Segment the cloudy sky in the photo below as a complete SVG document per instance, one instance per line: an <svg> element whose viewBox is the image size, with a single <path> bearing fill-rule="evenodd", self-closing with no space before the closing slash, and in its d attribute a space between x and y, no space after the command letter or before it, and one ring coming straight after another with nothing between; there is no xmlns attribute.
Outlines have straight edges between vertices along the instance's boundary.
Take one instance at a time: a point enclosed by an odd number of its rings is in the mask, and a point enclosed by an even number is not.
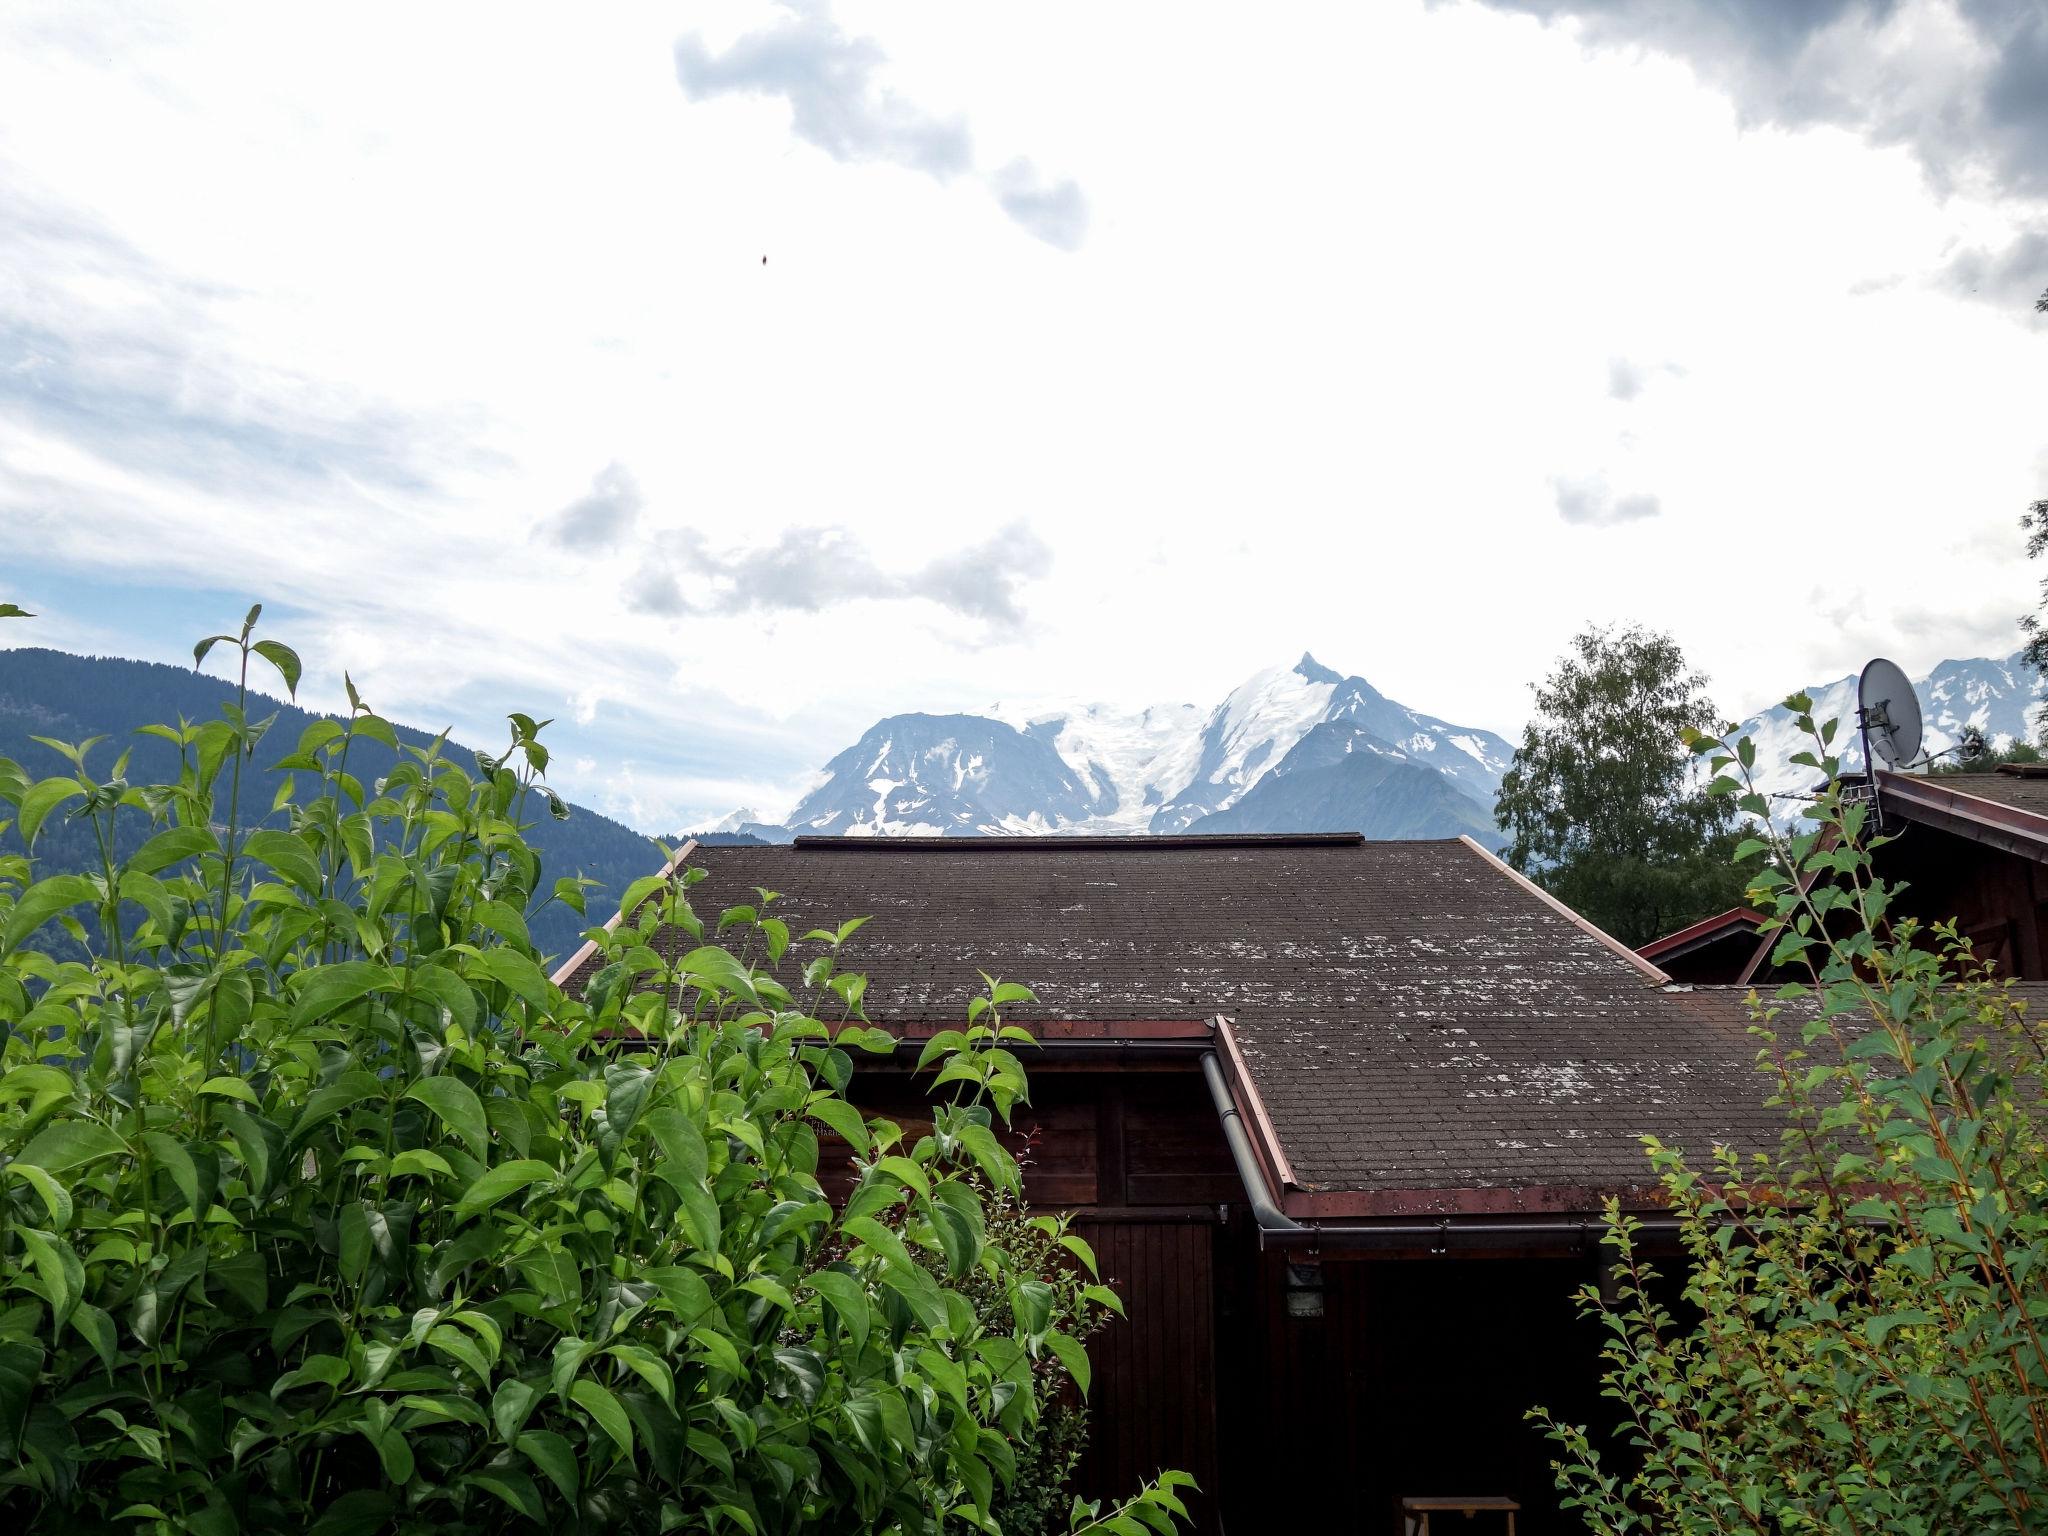
<svg viewBox="0 0 2048 1536"><path fill-rule="evenodd" d="M783 810L810 771L880 714L1028 697L1212 703L1250 671L1309 651L1422 710L1508 732L1527 714L1527 685L1583 623L1640 620L1674 630L1733 714L1887 651L1916 672L1947 655L2004 654L2033 593L2016 519L2048 479L2048 119L2048 5L2032 0L1236 4L892 4L154 8L69 2L0 11L0 594L41 614L0 641L173 660L256 598L308 660L307 695L335 703L344 664L383 713L487 740L507 708L552 714L564 790L653 831L750 803Z"/></svg>

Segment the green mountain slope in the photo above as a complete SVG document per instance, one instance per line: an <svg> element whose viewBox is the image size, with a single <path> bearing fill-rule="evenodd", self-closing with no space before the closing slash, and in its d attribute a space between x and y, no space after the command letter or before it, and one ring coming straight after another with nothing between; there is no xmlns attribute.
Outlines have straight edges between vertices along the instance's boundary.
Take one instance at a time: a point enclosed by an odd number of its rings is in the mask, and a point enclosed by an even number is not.
<svg viewBox="0 0 2048 1536"><path fill-rule="evenodd" d="M96 775L110 775L119 752L133 748L127 776L131 783L176 781L178 752L165 741L135 733L148 724L212 720L235 695L232 686L188 669L124 659L76 656L43 648L0 650L0 756L15 761L37 778L70 773L60 754L32 739L39 736L74 743L105 736L87 762ZM559 956L574 950L581 929L609 917L627 884L659 867L660 856L651 839L587 808L572 805L567 821L556 821L542 807L526 838L541 853L548 878L582 874L600 883L588 896L588 919L556 904L539 911L532 924L535 944ZM86 825L58 817L44 827L35 848L39 873L98 867L98 854ZM291 751L305 727L319 717L294 705L252 695L249 714L258 721L275 709L276 719L254 759L260 769ZM251 827L268 821L279 779L266 771L245 776L240 799L241 822ZM367 784L388 770L394 756L376 743L362 742L351 753L350 768ZM426 746L432 735L400 725L395 732L407 745ZM0 836L0 847L19 852L19 835L11 828ZM141 816L130 816L129 835L137 845L145 834Z"/></svg>

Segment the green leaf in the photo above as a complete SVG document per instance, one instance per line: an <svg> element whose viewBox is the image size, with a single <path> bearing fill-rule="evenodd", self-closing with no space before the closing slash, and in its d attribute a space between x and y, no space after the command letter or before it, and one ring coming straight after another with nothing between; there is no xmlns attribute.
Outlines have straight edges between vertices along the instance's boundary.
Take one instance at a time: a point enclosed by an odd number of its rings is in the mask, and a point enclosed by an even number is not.
<svg viewBox="0 0 2048 1536"><path fill-rule="evenodd" d="M143 1132L143 1140L159 1165L170 1174L174 1184L184 1197L195 1218L203 1219L210 1202L202 1191L198 1167L185 1145L167 1133L152 1130Z"/></svg>
<svg viewBox="0 0 2048 1536"><path fill-rule="evenodd" d="M533 1408L542 1394L539 1386L514 1378L508 1378L499 1385L492 1398L490 1414L492 1423L500 1439L509 1444L517 1440Z"/></svg>
<svg viewBox="0 0 2048 1536"><path fill-rule="evenodd" d="M4 1172L30 1185L42 1201L50 1217L52 1228L60 1233L67 1228L73 1215L73 1202L68 1191L50 1172L39 1166L17 1160L7 1165Z"/></svg>
<svg viewBox="0 0 2048 1536"><path fill-rule="evenodd" d="M35 615L11 602L0 603L0 618L33 618Z"/></svg>
<svg viewBox="0 0 2048 1536"><path fill-rule="evenodd" d="M697 1271L684 1266L662 1266L644 1271L644 1278L657 1289L678 1320L686 1326L692 1325L712 1308L714 1303L708 1285Z"/></svg>
<svg viewBox="0 0 2048 1536"><path fill-rule="evenodd" d="M625 1136L638 1119L648 1099L654 1083L654 1075L646 1068L631 1064L614 1062L606 1065L603 1075L606 1091L606 1121L611 1130L621 1136Z"/></svg>
<svg viewBox="0 0 2048 1536"><path fill-rule="evenodd" d="M630 1419L616 1397L606 1388L586 1377L576 1380L570 1388L570 1399L586 1410L601 1429L615 1442L621 1455L630 1457L633 1449L633 1434Z"/></svg>
<svg viewBox="0 0 2048 1536"><path fill-rule="evenodd" d="M733 954L720 946L706 945L689 951L676 964L677 972L710 984L713 988L754 1000L757 995L751 973Z"/></svg>
<svg viewBox="0 0 2048 1536"><path fill-rule="evenodd" d="M517 996L538 1009L548 1004L549 984L537 965L525 955L507 948L493 948L482 952L477 963L491 978L503 984Z"/></svg>
<svg viewBox="0 0 2048 1536"><path fill-rule="evenodd" d="M567 1502L574 1506L579 1492L579 1473L572 1446L563 1436L548 1430L535 1430L519 1435L516 1448L554 1484Z"/></svg>
<svg viewBox="0 0 2048 1536"><path fill-rule="evenodd" d="M427 1346L468 1368L480 1382L488 1384L491 1374L490 1365L484 1352L470 1336L450 1324L439 1324L429 1329L424 1340Z"/></svg>
<svg viewBox="0 0 2048 1536"><path fill-rule="evenodd" d="M86 787L74 779L50 778L35 784L21 798L17 813L17 827L25 847L32 851L39 831L51 813L60 805L73 798L82 797L87 793Z"/></svg>
<svg viewBox="0 0 2048 1536"><path fill-rule="evenodd" d="M218 841L210 830L201 826L172 827L151 837L127 862L128 869L144 873L154 873L190 858L218 850Z"/></svg>
<svg viewBox="0 0 2048 1536"><path fill-rule="evenodd" d="M60 874L44 879L29 887L20 897L7 918L4 931L0 931L0 950L10 951L20 948L23 940L50 918L83 902L95 900L100 896L98 886L85 876Z"/></svg>
<svg viewBox="0 0 2048 1536"><path fill-rule="evenodd" d="M708 1253L718 1252L722 1233L722 1218L716 1199L702 1183L684 1183L676 1189L686 1224L697 1247Z"/></svg>
<svg viewBox="0 0 2048 1536"><path fill-rule="evenodd" d="M251 649L275 666L285 681L289 695L295 700L297 686L301 676L301 663L296 653L282 643L271 640L255 642Z"/></svg>
<svg viewBox="0 0 2048 1536"><path fill-rule="evenodd" d="M813 1289L829 1303L852 1340L856 1355L864 1349L871 1322L871 1307L866 1288L857 1277L843 1270L826 1269L804 1276L804 1284Z"/></svg>
<svg viewBox="0 0 2048 1536"><path fill-rule="evenodd" d="M104 1157L126 1152L127 1145L112 1132L95 1123L78 1120L67 1120L53 1123L37 1134L14 1159L15 1163L43 1168L54 1174L66 1173Z"/></svg>
<svg viewBox="0 0 2048 1536"><path fill-rule="evenodd" d="M409 1176L453 1176L453 1169L446 1159L433 1152L422 1149L409 1149L398 1154L392 1161L390 1175L394 1178Z"/></svg>
<svg viewBox="0 0 2048 1536"><path fill-rule="evenodd" d="M111 1316L97 1306L81 1300L75 1306L69 1321L71 1326L94 1350L110 1377L115 1370L118 1362L118 1330Z"/></svg>
<svg viewBox="0 0 2048 1536"><path fill-rule="evenodd" d="M854 1106L835 1096L821 1096L805 1108L805 1114L829 1127L851 1146L856 1154L864 1159L872 1155L872 1140L864 1117Z"/></svg>
<svg viewBox="0 0 2048 1536"><path fill-rule="evenodd" d="M674 1378L669 1366L645 1347L629 1344L609 1346L606 1353L618 1359L648 1383L672 1410L676 1407Z"/></svg>
<svg viewBox="0 0 2048 1536"><path fill-rule="evenodd" d="M469 1473L463 1478L464 1482L492 1493L531 1523L538 1525L545 1521L545 1508L537 1487L525 1473L509 1466Z"/></svg>
<svg viewBox="0 0 2048 1536"><path fill-rule="evenodd" d="M921 1372L966 1412L969 1408L968 1386L965 1368L933 1347L927 1347L918 1351L916 1358Z"/></svg>
<svg viewBox="0 0 2048 1536"><path fill-rule="evenodd" d="M1084 1346L1080 1341L1064 1333L1052 1332L1046 1337L1046 1345L1067 1370L1084 1397L1088 1394L1092 1378L1091 1366Z"/></svg>
<svg viewBox="0 0 2048 1536"><path fill-rule="evenodd" d="M50 1305L55 1324L61 1329L83 1296L85 1278L82 1262L72 1245L60 1236L23 1226L15 1229L29 1255L32 1265L41 1284L40 1288Z"/></svg>
<svg viewBox="0 0 2048 1536"><path fill-rule="evenodd" d="M489 1130L483 1104L474 1089L460 1079L446 1075L420 1079L402 1097L425 1104L448 1129L462 1140L480 1158L488 1156L490 1144Z"/></svg>
<svg viewBox="0 0 2048 1536"><path fill-rule="evenodd" d="M308 893L317 893L322 889L324 878L319 862L311 846L302 838L288 832L265 828L251 833L243 845L243 854L266 864L287 882Z"/></svg>
<svg viewBox="0 0 2048 1536"><path fill-rule="evenodd" d="M690 1330L689 1338L710 1357L712 1364L737 1380L744 1379L746 1374L744 1365L732 1340L712 1327L704 1326Z"/></svg>
<svg viewBox="0 0 2048 1536"><path fill-rule="evenodd" d="M842 1222L842 1230L846 1236L885 1256L891 1263L902 1269L912 1269L916 1267L899 1235L870 1216L857 1216Z"/></svg>
<svg viewBox="0 0 2048 1536"><path fill-rule="evenodd" d="M400 980L389 967L369 961L344 961L316 967L298 974L304 978L290 1016L291 1028L299 1029L350 1004L376 990L395 990Z"/></svg>
<svg viewBox="0 0 2048 1536"><path fill-rule="evenodd" d="M958 1132L960 1141L990 1180L1002 1189L1014 1191L1019 1187L1021 1175L1015 1160L1000 1144L992 1132L985 1126L970 1123L961 1127Z"/></svg>
<svg viewBox="0 0 2048 1536"><path fill-rule="evenodd" d="M380 1426L366 1421L357 1427L376 1450L386 1476L393 1484L402 1485L412 1480L415 1469L414 1456L402 1433L388 1424Z"/></svg>
<svg viewBox="0 0 2048 1536"><path fill-rule="evenodd" d="M664 1106L647 1114L648 1126L669 1165L667 1171L683 1182L701 1184L708 1175L708 1155L703 1135L697 1123L673 1106Z"/></svg>
<svg viewBox="0 0 2048 1536"><path fill-rule="evenodd" d="M458 1201L454 1214L458 1221L464 1220L515 1192L555 1177L556 1169L550 1164L535 1159L519 1159L495 1166L471 1184Z"/></svg>
<svg viewBox="0 0 2048 1536"><path fill-rule="evenodd" d="M246 1080L236 1077L221 1076L208 1079L194 1092L203 1096L208 1095L235 1099L254 1105L260 1105L261 1101L254 1089Z"/></svg>

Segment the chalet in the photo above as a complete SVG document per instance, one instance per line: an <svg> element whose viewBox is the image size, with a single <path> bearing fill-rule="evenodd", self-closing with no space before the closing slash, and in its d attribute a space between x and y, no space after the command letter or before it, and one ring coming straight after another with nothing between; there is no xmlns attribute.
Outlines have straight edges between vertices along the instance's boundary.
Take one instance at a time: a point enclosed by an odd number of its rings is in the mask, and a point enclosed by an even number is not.
<svg viewBox="0 0 2048 1536"><path fill-rule="evenodd" d="M1032 1098L1014 1124L1033 1203L1072 1211L1125 1299L1129 1318L1093 1340L1095 1420L1083 1491L1114 1494L1164 1465L1199 1478L1201 1529L1400 1531L1404 1498L1519 1505L1523 1533L1572 1528L1556 1511L1547 1444L1523 1416L1533 1403L1605 1427L1615 1408L1597 1395L1598 1328L1577 1319L1571 1293L1599 1274L1599 1206L1611 1194L1658 1221L1640 1136L1652 1132L1703 1157L1714 1143L1776 1144L1740 1011L1723 995L1686 988L1537 889L1472 840L1375 843L1347 835L885 840L804 837L787 847L703 847L683 855L709 872L692 901L708 913L768 886L798 928L869 916L845 962L868 973L870 1018L912 1040L961 1021L982 969L1031 986L1040 1002L1016 1015L1037 1033ZM907 1051L858 1073L852 1094L869 1111L914 1118L926 1092ZM1478 1536L1506 1525L1497 1513L1435 1521ZM587 953L561 972L572 989L592 973Z"/></svg>
<svg viewBox="0 0 2048 1536"><path fill-rule="evenodd" d="M1872 852L1877 875L1905 887L1892 912L1928 923L1953 919L1975 950L2008 978L2048 980L2048 764L2010 764L1982 774L1913 775L1881 770L1870 780L1884 833L1891 839ZM1747 985L1765 977L1774 940L1758 931L1755 915L1738 910L1655 940L1638 952L1680 980Z"/></svg>

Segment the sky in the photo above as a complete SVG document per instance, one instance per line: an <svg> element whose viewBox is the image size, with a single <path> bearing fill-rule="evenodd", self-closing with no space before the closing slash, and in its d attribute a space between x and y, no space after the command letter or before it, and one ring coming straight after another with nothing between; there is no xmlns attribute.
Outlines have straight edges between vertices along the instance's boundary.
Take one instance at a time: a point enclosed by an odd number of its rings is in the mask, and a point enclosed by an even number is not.
<svg viewBox="0 0 2048 1536"><path fill-rule="evenodd" d="M261 599L267 630L306 658L302 701L338 705L344 667L380 713L488 745L509 709L554 717L555 781L571 797L657 833L749 806L784 811L820 765L883 714L1027 700L1214 703L1252 671L1308 652L1417 709L1511 734L1529 712L1529 686L1587 623L1645 623L1674 633L1731 717L1887 653L1916 674L1945 657L2007 654L2037 593L2017 522L2048 474L2048 28L2043 0L1401 1L1341 5L752 3L185 8L25 1L0 9L0 596L39 615L0 626L0 642L174 661Z"/></svg>

